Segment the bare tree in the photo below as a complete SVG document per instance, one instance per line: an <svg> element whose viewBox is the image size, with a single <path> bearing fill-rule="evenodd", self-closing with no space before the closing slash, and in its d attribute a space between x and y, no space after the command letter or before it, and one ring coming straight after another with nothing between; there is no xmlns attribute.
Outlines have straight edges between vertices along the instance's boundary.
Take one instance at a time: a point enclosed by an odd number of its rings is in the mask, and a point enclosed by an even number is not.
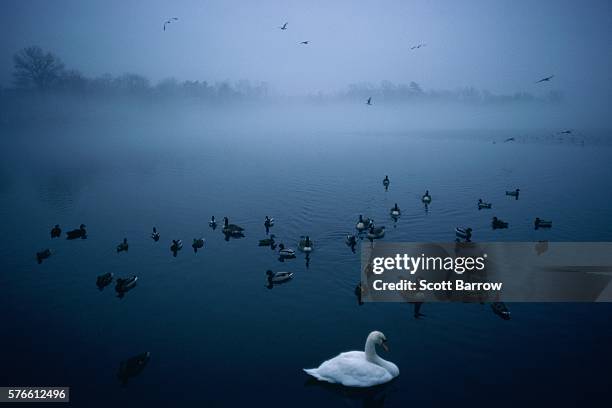
<svg viewBox="0 0 612 408"><path fill-rule="evenodd" d="M14 55L14 79L16 86L24 88L35 88L41 90L48 89L60 76L63 70L64 66L60 59L52 53L46 53L39 47L35 46L31 46L23 49Z"/></svg>

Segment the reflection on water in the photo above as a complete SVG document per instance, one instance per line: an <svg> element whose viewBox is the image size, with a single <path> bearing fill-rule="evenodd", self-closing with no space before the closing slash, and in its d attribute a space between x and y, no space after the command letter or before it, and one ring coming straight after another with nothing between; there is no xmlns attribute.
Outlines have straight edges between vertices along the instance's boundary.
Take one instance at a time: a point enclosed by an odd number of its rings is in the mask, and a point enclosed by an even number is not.
<svg viewBox="0 0 612 408"><path fill-rule="evenodd" d="M5 343L0 358L11 369L0 375L0 384L69 384L78 395L98 395L92 405L135 404L230 405L260 403L291 406L335 405L404 407L410 404L450 403L463 405L505 394L510 402L563 403L606 384L605 363L612 359L606 345L612 338L610 305L509 305L513 319L504 322L487 306L456 304L424 304L424 318L414 320L415 305L360 303L356 285L360 272L359 245L370 245L367 232L353 237L358 214L367 214L381 226L390 222L389 211L397 202L402 214L385 232L384 241L453 242L457 226L471 226L473 241L611 241L612 149L603 142L579 144L559 143L557 138L515 135L515 142L502 143L508 132L476 134L469 132L388 133L226 134L207 132L181 124L180 130L143 122L125 130L126 124L109 123L84 129L65 128L30 147L26 144L3 151L0 193L0 217L11 238L0 248L2 259L0 311L20 318L4 322ZM390 355L403 373L391 385L373 390L349 390L320 383L304 387L305 375L301 370L343 349L360 349L363 335L380 329L396 343ZM115 383L116 362L146 349L155 355L155 363L133 375L121 375L130 385L125 391ZM138 275L138 286L119 301L92 283L107 272L123 278ZM294 258L280 257L279 244L296 249L306 230L317 248L310 256L298 251ZM56 223L67 231L86 223L87 239L51 239L49 232ZM262 270L294 272L293 280L268 291ZM179 249L178 238L203 237L206 244L197 254ZM211 214L228 217L245 231L228 231L209 224ZM38 265L31 256L48 247L54 256ZM553 221L553 228L533 228L534 217ZM508 229L491 229L492 216L510 223ZM480 196L492 203L492 210L478 211L476 204ZM116 247L126 236L130 251L117 254ZM505 195L505 191L520 187L520 200ZM131 144L129 133L152 134ZM267 214L274 214L274 227L261 225ZM429 206L421 201L427 188L434 198ZM28 166L11 157L29 153ZM79 161L69 169L58 164L77 157ZM381 179L389 174L389 190L381 189ZM150 234L153 224L160 231L159 242ZM275 241L260 247L260 240L269 238Z"/></svg>

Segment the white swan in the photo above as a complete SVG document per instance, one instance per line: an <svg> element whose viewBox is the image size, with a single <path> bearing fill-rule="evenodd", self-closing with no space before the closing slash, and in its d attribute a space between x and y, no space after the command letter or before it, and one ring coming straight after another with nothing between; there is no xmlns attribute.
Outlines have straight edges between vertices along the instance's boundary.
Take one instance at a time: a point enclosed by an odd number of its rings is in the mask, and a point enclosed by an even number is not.
<svg viewBox="0 0 612 408"><path fill-rule="evenodd" d="M385 335L378 331L373 331L368 335L365 346L365 352L359 351L344 352L333 358L322 363L318 368L308 369L304 369L305 372L321 381L340 384L351 387L368 387L382 384L390 381L399 375L399 368L393 363L385 360L377 355L375 346L378 344L388 351Z"/></svg>

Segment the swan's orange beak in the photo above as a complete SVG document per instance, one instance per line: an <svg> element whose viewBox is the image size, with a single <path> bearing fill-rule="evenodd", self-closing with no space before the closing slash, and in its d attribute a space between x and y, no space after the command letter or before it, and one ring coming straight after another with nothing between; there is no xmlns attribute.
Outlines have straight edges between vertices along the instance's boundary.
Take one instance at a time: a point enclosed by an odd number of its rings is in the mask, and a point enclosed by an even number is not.
<svg viewBox="0 0 612 408"><path fill-rule="evenodd" d="M382 345L383 349L387 352L389 352L389 348L386 342L387 341L383 341L381 345Z"/></svg>

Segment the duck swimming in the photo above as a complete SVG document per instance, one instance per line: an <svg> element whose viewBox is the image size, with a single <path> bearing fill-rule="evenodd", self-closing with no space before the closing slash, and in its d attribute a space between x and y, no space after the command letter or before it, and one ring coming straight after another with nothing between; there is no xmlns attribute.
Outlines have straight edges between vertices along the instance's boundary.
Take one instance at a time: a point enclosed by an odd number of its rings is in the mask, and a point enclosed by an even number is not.
<svg viewBox="0 0 612 408"><path fill-rule="evenodd" d="M123 386L127 385L129 379L138 375L142 372L150 360L151 354L150 352L145 352L121 362L119 368L117 376L122 384Z"/></svg>
<svg viewBox="0 0 612 408"><path fill-rule="evenodd" d="M274 240L275 236L274 234L271 234L269 238L259 240L259 246L273 246L275 242Z"/></svg>
<svg viewBox="0 0 612 408"><path fill-rule="evenodd" d="M44 250L36 253L36 257L38 264L41 264L44 259L48 259L52 254L52 252L48 248Z"/></svg>
<svg viewBox="0 0 612 408"><path fill-rule="evenodd" d="M135 287L138 279L136 275L128 278L118 278L116 282L115 289L116 291L119 295L119 297L123 297L123 295Z"/></svg>
<svg viewBox="0 0 612 408"><path fill-rule="evenodd" d="M537 217L534 222L534 225L535 229L542 228L551 228L552 226L552 221L547 221L543 220L538 217Z"/></svg>
<svg viewBox="0 0 612 408"><path fill-rule="evenodd" d="M177 252L182 249L183 245L182 240L178 239L180 240L172 240L172 245L171 243L170 249L175 257L177 256Z"/></svg>
<svg viewBox="0 0 612 408"><path fill-rule="evenodd" d="M273 226L274 226L274 219L269 217L270 216L266 216L264 221L264 225L266 228L267 229Z"/></svg>
<svg viewBox="0 0 612 408"><path fill-rule="evenodd" d="M119 252L128 251L128 245L127 238L124 238L122 243L118 244L116 249L119 254Z"/></svg>
<svg viewBox="0 0 612 408"><path fill-rule="evenodd" d="M471 239L472 234L472 230L471 228L457 227L455 231L456 233L456 237L460 239L463 239L469 242Z"/></svg>
<svg viewBox="0 0 612 408"><path fill-rule="evenodd" d="M155 242L159 241L160 237L160 233L157 231L156 227L153 227L153 232L151 233L151 237Z"/></svg>
<svg viewBox="0 0 612 408"><path fill-rule="evenodd" d="M431 197L428 190L427 189L425 193L422 197L422 202L426 204L432 203L431 202L432 198Z"/></svg>
<svg viewBox="0 0 612 408"><path fill-rule="evenodd" d="M356 229L360 232L367 230L373 223L372 219L366 218L364 219L362 215L360 213L358 221L356 225Z"/></svg>
<svg viewBox="0 0 612 408"><path fill-rule="evenodd" d="M345 241L348 246L353 247L357 244L357 240L358 240L357 236L354 234L350 234L346 236L346 240Z"/></svg>
<svg viewBox="0 0 612 408"><path fill-rule="evenodd" d="M333 358L322 363L318 368L308 369L303 369L306 373L321 381L340 384L350 387L369 387L379 385L390 381L399 375L399 368L393 363L385 360L379 357L376 351L376 345L381 346L385 351L389 351L387 344L387 339L384 334L378 331L373 331L368 335L365 346L365 351L354 351L344 352Z"/></svg>
<svg viewBox="0 0 612 408"><path fill-rule="evenodd" d="M197 250L202 248L204 247L205 239L203 238L194 238L192 244L194 250L197 254Z"/></svg>
<svg viewBox="0 0 612 408"><path fill-rule="evenodd" d="M314 244L312 240L310 240L309 236L302 236L300 241L298 245L298 248L303 252L308 253L312 252L314 248L313 247Z"/></svg>
<svg viewBox="0 0 612 408"><path fill-rule="evenodd" d="M492 204L491 203L487 203L485 202L481 199L479 199L478 202L478 209L490 209L492 208Z"/></svg>
<svg viewBox="0 0 612 408"><path fill-rule="evenodd" d="M510 320L511 316L510 312L505 303L501 302L493 302L492 304L491 302L491 307L494 313L500 317L505 320Z"/></svg>
<svg viewBox="0 0 612 408"><path fill-rule="evenodd" d="M284 244L281 243L279 246L279 257L282 259L286 259L295 258L295 252L293 249L289 248L285 248Z"/></svg>
<svg viewBox="0 0 612 408"><path fill-rule="evenodd" d="M209 222L209 226L214 230L216 228L217 224L214 216L212 216L210 221Z"/></svg>
<svg viewBox="0 0 612 408"><path fill-rule="evenodd" d="M492 228L495 229L501 229L508 228L508 223L501 220L496 217L493 217L492 222Z"/></svg>
<svg viewBox="0 0 612 408"><path fill-rule="evenodd" d="M241 227L235 224L230 224L229 221L228 217L224 217L224 223L223 232L227 234L231 234L240 233L244 231L244 228Z"/></svg>
<svg viewBox="0 0 612 408"><path fill-rule="evenodd" d="M389 181L388 175L386 175L383 181L383 187L384 185L385 189L388 189L389 183L390 185L390 179Z"/></svg>
<svg viewBox="0 0 612 408"><path fill-rule="evenodd" d="M102 290L112 282L113 278L113 273L108 272L97 277L96 284L100 291L101 290Z"/></svg>
<svg viewBox="0 0 612 408"><path fill-rule="evenodd" d="M384 226L378 227L373 226L375 225L371 225L367 235L368 239L372 240L375 239L379 239L385 236L385 228Z"/></svg>
<svg viewBox="0 0 612 408"><path fill-rule="evenodd" d="M270 270L267 270L266 272L268 283L272 284L283 283L288 281L292 279L294 274L291 272L274 272Z"/></svg>
<svg viewBox="0 0 612 408"><path fill-rule="evenodd" d="M401 212L396 202L394 206L390 211L390 213L391 217L396 218L400 216L401 214Z"/></svg>
<svg viewBox="0 0 612 408"><path fill-rule="evenodd" d="M507 191L504 193L508 196L511 196L516 198L517 199L518 199L520 191L521 190L517 188L516 190L512 191Z"/></svg>
<svg viewBox="0 0 612 408"><path fill-rule="evenodd" d="M53 238L60 237L61 235L61 229L59 225L60 224L56 224L51 230L50 234L52 239Z"/></svg>
<svg viewBox="0 0 612 408"><path fill-rule="evenodd" d="M86 232L86 226L82 223L79 228L80 229L75 229L66 233L68 241L69 240L71 240L79 238L84 239L87 237Z"/></svg>

